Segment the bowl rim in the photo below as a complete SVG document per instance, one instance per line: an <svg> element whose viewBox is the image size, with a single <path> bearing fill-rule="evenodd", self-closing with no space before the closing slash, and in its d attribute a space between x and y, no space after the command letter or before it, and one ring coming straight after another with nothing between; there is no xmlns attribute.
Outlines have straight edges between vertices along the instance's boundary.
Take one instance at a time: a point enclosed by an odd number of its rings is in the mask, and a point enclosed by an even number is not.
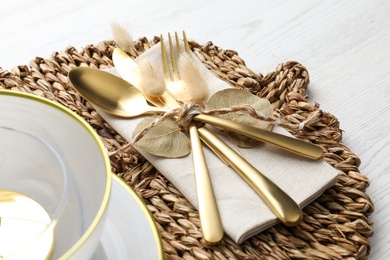
<svg viewBox="0 0 390 260"><path fill-rule="evenodd" d="M96 132L85 120L72 111L66 107L60 104L43 97L38 96L33 94L21 92L10 90L4 90L0 89L0 95L6 95L10 96L23 98L35 101L43 104L48 105L68 115L81 125L89 133L96 143L101 154L104 162L105 168L105 175L106 183L104 195L99 209L95 217L90 225L87 229L73 246L69 249L61 256L58 258L63 259L67 259L71 257L87 240L91 235L102 219L108 207L109 199L111 191L112 178L111 177L112 172L111 169L111 164L108 157L105 146Z"/></svg>

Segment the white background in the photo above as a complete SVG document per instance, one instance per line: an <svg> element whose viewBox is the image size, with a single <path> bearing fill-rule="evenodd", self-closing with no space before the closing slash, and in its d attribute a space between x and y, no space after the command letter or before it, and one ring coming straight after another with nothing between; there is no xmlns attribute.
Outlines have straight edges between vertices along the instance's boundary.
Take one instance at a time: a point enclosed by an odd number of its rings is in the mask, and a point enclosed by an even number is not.
<svg viewBox="0 0 390 260"><path fill-rule="evenodd" d="M69 0L65 1L43 0L2 0L0 6L0 66L6 71L17 65L26 64L36 56L49 58L52 52L63 50L70 45L80 49L86 45L112 39L110 24L116 22L125 25L135 39L145 36L150 39L163 33L186 30L188 37L202 43L209 41L224 49L235 49L253 71L265 74L282 62L293 60L300 62L309 70L311 81L307 94L311 103L318 102L323 110L333 114L340 120L343 131L343 143L363 160L359 170L371 179L371 185L367 192L374 202L376 210L370 219L374 222L375 233L371 240L372 244L371 259L390 259L389 215L390 171L390 1L384 0L329 1L317 0L278 0L274 1L258 0L239 1L227 0L200 0L191 2L178 0L161 1L101 0L91 1Z"/></svg>

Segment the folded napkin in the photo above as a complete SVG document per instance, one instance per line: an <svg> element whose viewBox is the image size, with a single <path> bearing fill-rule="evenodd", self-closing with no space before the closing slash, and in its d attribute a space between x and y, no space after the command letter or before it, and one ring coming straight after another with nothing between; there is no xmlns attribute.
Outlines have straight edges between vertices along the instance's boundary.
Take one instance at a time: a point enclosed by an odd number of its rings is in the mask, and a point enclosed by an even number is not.
<svg viewBox="0 0 390 260"><path fill-rule="evenodd" d="M225 233L238 243L241 243L248 238L266 229L279 222L271 210L263 201L237 173L223 163L218 157L205 147L205 154ZM261 172L274 182L297 202L302 208L322 194L325 190L336 182L339 172L322 160L315 161L301 157L271 145L264 143L255 148L247 149L240 149L239 153ZM156 169L175 185L189 201L197 208L197 199L192 159L191 155L181 158L170 159L154 156L136 147L145 158L154 165ZM126 119L115 117L98 110L104 119L120 134L128 141L132 142L132 132L136 126L143 118ZM202 71L210 90L211 95L217 91L231 86L218 78L203 65L195 56L194 60ZM146 59L155 64L157 68L162 70L160 44L157 44L138 57L135 62ZM273 131L286 135L290 135L286 130L278 126L274 126ZM115 68L109 71L116 74ZM220 136L224 141L229 142L226 138Z"/></svg>

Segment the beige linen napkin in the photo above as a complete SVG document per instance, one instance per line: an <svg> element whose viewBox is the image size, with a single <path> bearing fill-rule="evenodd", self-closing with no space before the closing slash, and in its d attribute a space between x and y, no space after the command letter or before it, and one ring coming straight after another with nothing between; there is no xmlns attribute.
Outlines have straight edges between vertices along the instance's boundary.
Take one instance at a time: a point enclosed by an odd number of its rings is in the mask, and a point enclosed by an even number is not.
<svg viewBox="0 0 390 260"><path fill-rule="evenodd" d="M243 243L241 242L279 222L270 209L242 178L233 170L220 161L209 149L205 148L205 153L225 233L238 243ZM303 158L268 144L261 144L257 147L252 149L240 149L239 153L261 172L274 182L303 207L315 199L336 182L339 172L322 160L315 161ZM166 178L172 182L193 205L197 208L197 199L191 154L185 158L170 159L154 156L138 149L140 153L158 169ZM136 126L143 118L126 119L118 118L99 111L105 120L127 140L132 142L132 132ZM215 76L194 56L210 88L210 94L225 88L232 87ZM156 68L162 69L160 53L160 44L157 44L137 58L136 63L145 58L156 64ZM273 131L286 135L291 135L281 127L275 126ZM109 72L116 73L114 69ZM220 136L227 142L227 139Z"/></svg>

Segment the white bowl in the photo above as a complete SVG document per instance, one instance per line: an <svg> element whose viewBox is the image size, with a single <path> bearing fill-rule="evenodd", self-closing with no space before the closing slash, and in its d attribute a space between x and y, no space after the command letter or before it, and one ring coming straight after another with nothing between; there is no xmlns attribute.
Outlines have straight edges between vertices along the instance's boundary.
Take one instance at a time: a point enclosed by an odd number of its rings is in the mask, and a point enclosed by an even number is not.
<svg viewBox="0 0 390 260"><path fill-rule="evenodd" d="M64 208L58 216L54 231L55 246L53 253L53 259L87 259L92 256L99 242L105 219L111 188L111 174L110 163L104 146L99 137L92 128L84 120L68 109L56 103L34 95L0 89L0 126L21 131L35 136L55 149L67 173L67 188L68 192ZM0 178L2 173L0 163Z"/></svg>

